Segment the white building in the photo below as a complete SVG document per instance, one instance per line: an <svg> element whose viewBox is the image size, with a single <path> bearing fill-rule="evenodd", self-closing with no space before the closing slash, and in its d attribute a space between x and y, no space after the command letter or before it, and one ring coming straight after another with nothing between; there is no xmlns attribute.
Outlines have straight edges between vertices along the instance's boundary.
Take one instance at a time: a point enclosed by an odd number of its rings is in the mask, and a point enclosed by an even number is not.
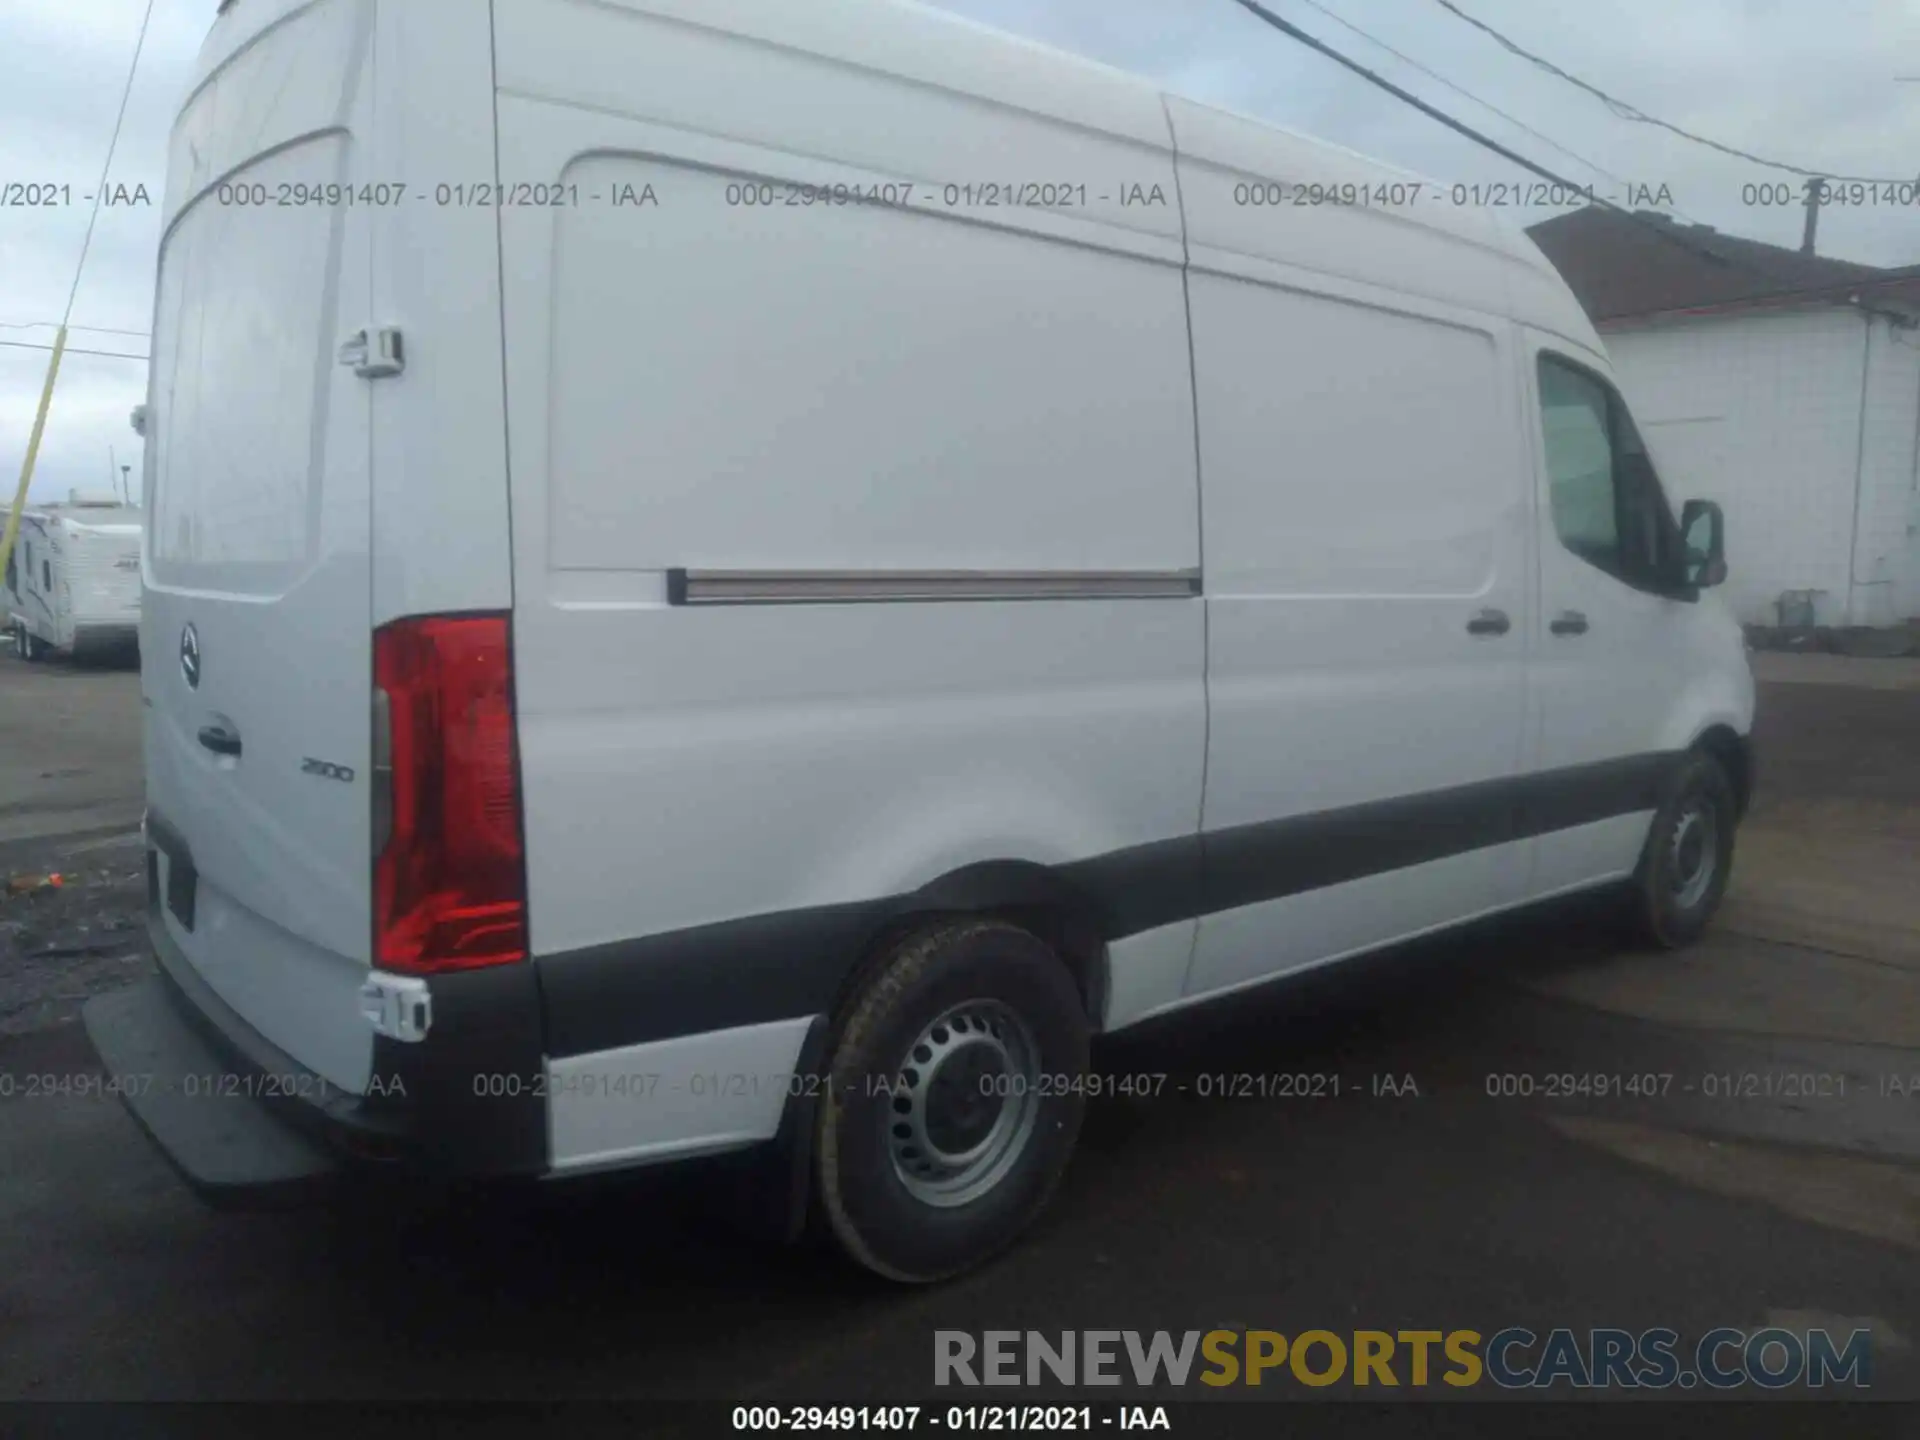
<svg viewBox="0 0 1920 1440"><path fill-rule="evenodd" d="M1725 592L1744 622L1774 624L1786 593L1812 591L1817 623L1888 626L1920 615L1920 267L1882 270L1761 244L1640 211L1641 224L1617 212L1590 208L1533 226L1530 233L1563 273L1602 331L1629 404L1649 441L1671 499L1716 499L1726 513L1730 577Z"/></svg>

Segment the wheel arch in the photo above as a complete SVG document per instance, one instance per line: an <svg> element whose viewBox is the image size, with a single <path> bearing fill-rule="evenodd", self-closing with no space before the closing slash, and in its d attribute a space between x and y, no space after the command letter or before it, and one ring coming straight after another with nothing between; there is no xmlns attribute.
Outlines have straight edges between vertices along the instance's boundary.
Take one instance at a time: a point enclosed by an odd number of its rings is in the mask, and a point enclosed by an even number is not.
<svg viewBox="0 0 1920 1440"><path fill-rule="evenodd" d="M1689 749L1703 752L1713 757L1726 771L1735 793L1737 817L1744 818L1750 806L1754 780L1751 738L1741 735L1729 725L1720 723L1709 726L1697 736Z"/></svg>
<svg viewBox="0 0 1920 1440"><path fill-rule="evenodd" d="M903 940L933 925L962 918L999 917L1035 934L1060 957L1082 1000L1092 1032L1101 1030L1108 1000L1108 918L1093 898L1058 870L1026 859L969 863L941 875L879 908L839 983L830 1008L810 1026L798 1065L802 1074L821 1074L848 1014L871 975L880 968ZM805 1231L816 1205L812 1175L818 1097L812 1091L789 1097L771 1153L772 1171L753 1172L771 1182L777 1202L770 1217L780 1238L791 1243Z"/></svg>
<svg viewBox="0 0 1920 1440"><path fill-rule="evenodd" d="M1035 934L1061 959L1080 994L1091 1028L1100 1030L1108 999L1107 917L1092 896L1056 869L1024 859L976 862L948 872L889 903L879 914L836 996L833 1013L840 1016L871 973L903 938L949 918L996 916Z"/></svg>

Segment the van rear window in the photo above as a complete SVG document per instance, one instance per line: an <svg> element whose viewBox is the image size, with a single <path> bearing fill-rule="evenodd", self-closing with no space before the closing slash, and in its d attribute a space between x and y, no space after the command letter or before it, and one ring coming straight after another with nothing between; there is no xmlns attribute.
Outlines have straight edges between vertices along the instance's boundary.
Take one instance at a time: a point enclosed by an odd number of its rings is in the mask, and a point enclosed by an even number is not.
<svg viewBox="0 0 1920 1440"><path fill-rule="evenodd" d="M154 454L151 552L157 572L174 581L211 583L227 590L269 590L307 561L315 547L324 452L321 441L322 401L333 372L330 333L341 212L320 207L262 207L225 203L212 191L188 209L163 249L153 353L154 379L149 435ZM340 160L341 139L330 137L292 148L241 174L247 188L273 187L283 178L332 173Z"/></svg>

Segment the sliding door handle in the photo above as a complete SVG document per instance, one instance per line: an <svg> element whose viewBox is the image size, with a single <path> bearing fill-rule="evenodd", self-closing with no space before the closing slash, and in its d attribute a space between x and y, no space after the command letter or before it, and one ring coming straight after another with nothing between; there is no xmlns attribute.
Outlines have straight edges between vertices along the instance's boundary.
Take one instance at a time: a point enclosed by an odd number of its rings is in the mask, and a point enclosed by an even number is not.
<svg viewBox="0 0 1920 1440"><path fill-rule="evenodd" d="M1471 635L1503 635L1510 630L1510 619L1504 611L1489 608L1481 610L1475 618L1469 621L1466 628Z"/></svg>
<svg viewBox="0 0 1920 1440"><path fill-rule="evenodd" d="M1556 635L1578 635L1586 633L1588 629L1588 623L1584 614L1576 611L1564 611L1550 623L1550 632Z"/></svg>

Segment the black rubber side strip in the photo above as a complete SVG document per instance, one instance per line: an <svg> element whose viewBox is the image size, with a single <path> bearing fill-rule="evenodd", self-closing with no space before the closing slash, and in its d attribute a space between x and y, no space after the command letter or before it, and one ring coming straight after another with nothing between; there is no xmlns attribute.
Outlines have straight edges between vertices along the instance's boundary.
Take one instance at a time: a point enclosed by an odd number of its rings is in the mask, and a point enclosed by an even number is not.
<svg viewBox="0 0 1920 1440"><path fill-rule="evenodd" d="M1085 898L1108 943L1174 922L1286 897L1657 806L1662 781L1681 757L1662 752L1481 783L1146 844L1075 862L1053 871L1066 893ZM830 1012L851 969L882 927L919 911L972 910L1033 904L1037 897L1027 867L985 865L961 873L918 894L762 915L540 957L536 962L546 1009L548 1054L562 1058L691 1034Z"/></svg>

